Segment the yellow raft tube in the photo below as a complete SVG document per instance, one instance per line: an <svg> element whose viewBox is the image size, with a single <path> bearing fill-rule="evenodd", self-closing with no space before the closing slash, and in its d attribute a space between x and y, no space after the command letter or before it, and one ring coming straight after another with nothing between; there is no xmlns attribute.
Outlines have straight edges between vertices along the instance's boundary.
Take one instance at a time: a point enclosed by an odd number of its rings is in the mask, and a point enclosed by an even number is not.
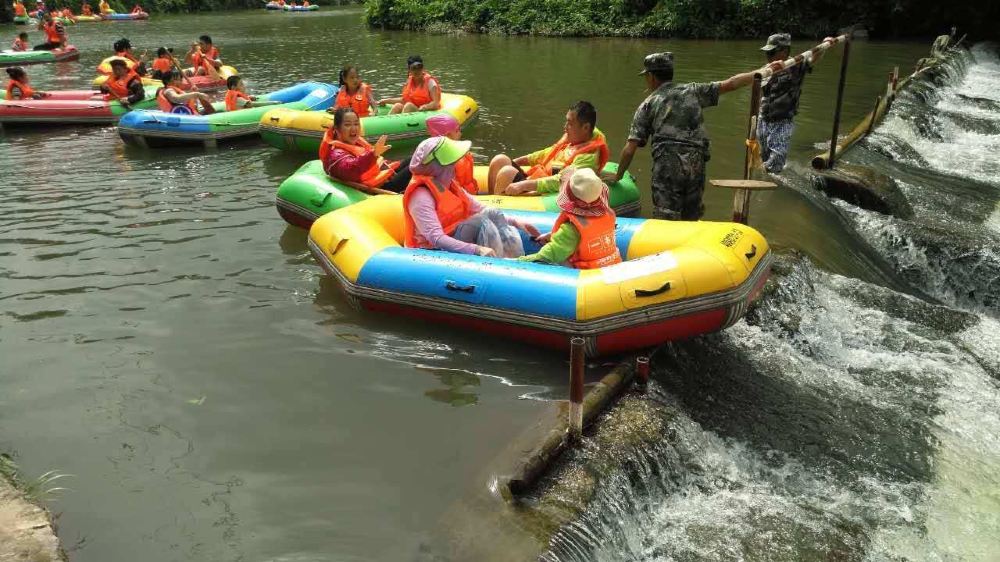
<svg viewBox="0 0 1000 562"><path fill-rule="evenodd" d="M406 315L423 321L488 332L555 348L568 348L569 337L584 337L589 356L624 352L723 329L740 319L761 289L770 272L771 256L766 239L754 229L738 223L680 222L618 217L615 237L624 262L598 270L578 270L566 267L402 247L403 227L401 196L375 196L320 217L309 231L309 247L326 271L336 278L352 303L364 309ZM535 225L541 232L549 232L558 214L504 209L506 214ZM526 253L537 251L538 245L523 237Z"/></svg>

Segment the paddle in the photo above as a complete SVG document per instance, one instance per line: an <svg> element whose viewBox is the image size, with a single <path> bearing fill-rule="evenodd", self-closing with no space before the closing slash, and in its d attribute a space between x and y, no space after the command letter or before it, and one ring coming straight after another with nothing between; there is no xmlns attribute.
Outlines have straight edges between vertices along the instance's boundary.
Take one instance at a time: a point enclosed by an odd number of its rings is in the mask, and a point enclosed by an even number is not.
<svg viewBox="0 0 1000 562"><path fill-rule="evenodd" d="M185 73L178 60L173 54L172 52L168 51L167 55L169 55L174 66L181 75L187 82L193 91L198 91L195 85Z"/></svg>

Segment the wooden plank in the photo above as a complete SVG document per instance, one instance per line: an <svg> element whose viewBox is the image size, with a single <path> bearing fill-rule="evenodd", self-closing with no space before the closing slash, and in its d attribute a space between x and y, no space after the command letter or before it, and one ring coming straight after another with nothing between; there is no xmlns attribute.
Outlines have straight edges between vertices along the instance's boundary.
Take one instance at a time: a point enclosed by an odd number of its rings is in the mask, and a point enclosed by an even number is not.
<svg viewBox="0 0 1000 562"><path fill-rule="evenodd" d="M715 187L733 189L742 189L754 191L765 191L777 189L777 184L773 182L756 180L750 180L738 179L736 180L710 180L709 183Z"/></svg>

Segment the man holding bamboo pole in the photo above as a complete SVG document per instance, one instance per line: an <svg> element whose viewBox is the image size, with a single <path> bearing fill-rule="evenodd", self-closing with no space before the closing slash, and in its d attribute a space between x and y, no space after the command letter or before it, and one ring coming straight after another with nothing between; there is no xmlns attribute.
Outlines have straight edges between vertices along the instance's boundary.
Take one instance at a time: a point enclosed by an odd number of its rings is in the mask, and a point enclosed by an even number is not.
<svg viewBox="0 0 1000 562"><path fill-rule="evenodd" d="M653 53L645 57L643 74L651 94L643 101L635 112L626 143L621 152L617 173L605 179L620 181L627 170L637 149L652 139L652 178L653 218L670 220L698 220L704 213L703 197L705 178L705 164L709 158L709 140L703 125L702 109L718 105L720 95L750 84L753 79L753 72L738 74L719 82L677 84L673 83L674 61L672 52Z"/></svg>
<svg viewBox="0 0 1000 562"><path fill-rule="evenodd" d="M781 172L785 164L794 127L794 118L798 109L802 86L806 75L822 57L824 49L811 50L809 58L786 69L783 61L789 58L791 50L791 36L785 32L770 35L765 45L761 49L765 54L774 74L765 79L762 85L762 96L757 127L757 135L761 150L761 157L765 169L772 174ZM827 37L824 42L835 42L834 38Z"/></svg>

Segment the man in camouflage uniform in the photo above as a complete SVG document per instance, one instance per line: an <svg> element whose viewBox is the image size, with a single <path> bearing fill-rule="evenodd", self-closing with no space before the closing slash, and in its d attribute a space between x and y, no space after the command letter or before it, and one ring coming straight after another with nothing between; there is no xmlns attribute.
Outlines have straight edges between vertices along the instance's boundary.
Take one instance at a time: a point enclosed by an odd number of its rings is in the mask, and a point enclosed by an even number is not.
<svg viewBox="0 0 1000 562"><path fill-rule="evenodd" d="M803 62L785 70L780 63L789 57L791 49L791 36L786 33L778 33L770 36L762 50L766 54L768 63L775 66L776 72L763 82L761 103L757 129L757 136L765 169L772 174L781 172L785 164L794 127L793 119L797 112L803 83L806 74L812 71L812 65L819 61L824 51L820 50ZM828 36L824 41L834 41Z"/></svg>
<svg viewBox="0 0 1000 562"><path fill-rule="evenodd" d="M635 112L626 143L622 150L616 175L612 180L619 181L628 169L637 148L644 146L652 136L652 178L653 218L672 220L697 220L703 215L704 207L702 200L705 180L705 164L709 157L709 140L703 126L702 108L718 105L720 94L730 92L751 83L753 73L738 74L722 82L673 84L674 57L670 52L651 54L645 57L643 74L651 94L643 101Z"/></svg>

